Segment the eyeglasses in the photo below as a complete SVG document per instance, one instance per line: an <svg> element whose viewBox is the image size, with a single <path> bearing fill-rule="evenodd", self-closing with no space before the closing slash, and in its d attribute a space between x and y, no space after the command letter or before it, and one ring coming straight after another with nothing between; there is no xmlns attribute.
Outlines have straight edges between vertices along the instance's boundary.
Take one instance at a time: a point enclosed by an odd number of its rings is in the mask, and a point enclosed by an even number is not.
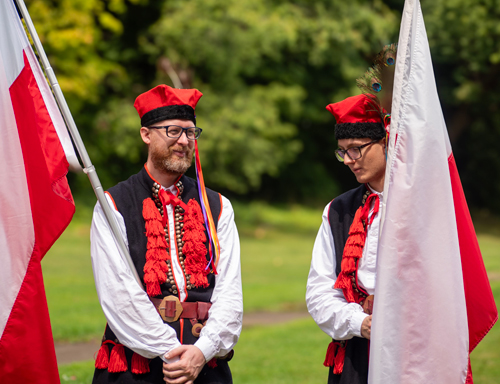
<svg viewBox="0 0 500 384"><path fill-rule="evenodd" d="M363 145L349 148L347 150L337 149L335 150L335 154L338 161L340 162L344 162L345 155L347 154L351 160L356 160L362 157L361 149L379 141L380 140L374 140L370 142Z"/></svg>
<svg viewBox="0 0 500 384"><path fill-rule="evenodd" d="M202 129L198 127L182 127L175 125L170 125L166 126L153 126L147 127L153 129L165 129L167 137L175 139L179 139L182 135L185 131L187 139L191 140L195 140L199 138L202 132Z"/></svg>

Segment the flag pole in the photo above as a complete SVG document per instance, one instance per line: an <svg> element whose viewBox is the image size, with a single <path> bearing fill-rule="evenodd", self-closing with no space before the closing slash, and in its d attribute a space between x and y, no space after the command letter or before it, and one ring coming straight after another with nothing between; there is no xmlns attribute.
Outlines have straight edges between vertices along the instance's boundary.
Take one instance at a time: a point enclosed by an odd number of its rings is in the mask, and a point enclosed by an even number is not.
<svg viewBox="0 0 500 384"><path fill-rule="evenodd" d="M106 199L105 194L94 166L91 161L68 106L54 72L49 62L35 28L28 11L23 0L15 0L32 38L35 47L37 51L58 105L66 123L67 128L71 136L82 161L84 166L83 170L87 175L96 195L97 199L102 207L122 259L126 262L140 287L143 289L143 285L131 257L127 247L120 233L117 221L114 215L113 210Z"/></svg>

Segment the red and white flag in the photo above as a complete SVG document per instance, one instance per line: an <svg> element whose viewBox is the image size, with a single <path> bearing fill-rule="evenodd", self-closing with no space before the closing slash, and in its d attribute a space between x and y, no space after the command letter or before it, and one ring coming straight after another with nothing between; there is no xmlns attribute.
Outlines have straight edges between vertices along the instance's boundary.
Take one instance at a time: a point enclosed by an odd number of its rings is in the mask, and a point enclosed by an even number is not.
<svg viewBox="0 0 500 384"><path fill-rule="evenodd" d="M0 5L0 266L0 383L12 384L21 383L59 383L59 378L40 262L47 251L68 225L76 208L67 182L68 160L77 161L63 121L41 69L32 50L12 0L1 0Z"/></svg>
<svg viewBox="0 0 500 384"><path fill-rule="evenodd" d="M384 191L383 220L378 251L377 274L370 352L369 383L400 384L422 384L435 383L458 384L472 381L468 360L469 354L496 322L498 315L455 163L437 92L428 42L419 0L407 0L404 8L399 40L394 85L389 152Z"/></svg>

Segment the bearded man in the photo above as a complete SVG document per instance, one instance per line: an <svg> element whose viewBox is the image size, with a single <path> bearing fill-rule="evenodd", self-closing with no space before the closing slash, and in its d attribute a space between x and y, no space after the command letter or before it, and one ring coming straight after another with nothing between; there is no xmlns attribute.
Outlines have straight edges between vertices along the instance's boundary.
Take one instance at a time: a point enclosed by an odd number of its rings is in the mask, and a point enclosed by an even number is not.
<svg viewBox="0 0 500 384"><path fill-rule="evenodd" d="M140 137L148 147L147 162L139 173L109 189L106 196L112 207L123 237L143 286L138 285L126 263L121 257L100 204L96 203L91 230L91 254L97 292L107 323L101 347L98 352L93 383L112 383L233 383L228 364L241 331L243 313L238 233L234 221L233 209L228 199L204 186L201 169L197 169L197 181L184 175L191 165L195 149L198 166L197 142L202 130L196 126L195 107L202 94L197 89L175 89L165 85L160 85L137 97L134 105L141 119Z"/></svg>

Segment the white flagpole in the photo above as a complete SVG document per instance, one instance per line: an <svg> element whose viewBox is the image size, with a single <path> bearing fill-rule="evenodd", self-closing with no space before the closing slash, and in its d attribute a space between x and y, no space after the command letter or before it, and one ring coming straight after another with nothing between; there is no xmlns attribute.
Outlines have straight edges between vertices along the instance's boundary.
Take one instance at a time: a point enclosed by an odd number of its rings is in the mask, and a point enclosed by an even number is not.
<svg viewBox="0 0 500 384"><path fill-rule="evenodd" d="M121 237L119 227L113 212L113 208L109 205L94 166L91 161L85 147L66 101L53 70L49 62L35 28L28 11L23 0L15 0L32 38L44 69L46 73L53 92L58 105L66 123L67 128L83 163L84 167L83 171L86 173L93 188L97 198L103 209L104 213L112 232L122 258L128 265L138 284L143 290L143 285L141 281L123 238Z"/></svg>

